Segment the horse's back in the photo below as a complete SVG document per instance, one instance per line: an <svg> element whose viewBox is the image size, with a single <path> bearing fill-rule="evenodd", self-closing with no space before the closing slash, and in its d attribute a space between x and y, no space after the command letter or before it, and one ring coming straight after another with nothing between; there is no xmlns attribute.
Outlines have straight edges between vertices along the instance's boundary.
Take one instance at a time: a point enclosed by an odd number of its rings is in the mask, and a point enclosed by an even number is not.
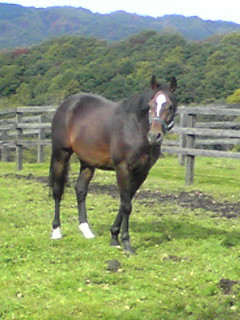
<svg viewBox="0 0 240 320"><path fill-rule="evenodd" d="M91 114L98 114L104 112L111 112L114 108L115 103L112 102L100 96L92 94L81 93L77 94L71 96L61 103L56 112L53 118L52 125L52 130L53 138L63 132L69 131L69 126L75 122L80 119L80 120L91 116Z"/></svg>

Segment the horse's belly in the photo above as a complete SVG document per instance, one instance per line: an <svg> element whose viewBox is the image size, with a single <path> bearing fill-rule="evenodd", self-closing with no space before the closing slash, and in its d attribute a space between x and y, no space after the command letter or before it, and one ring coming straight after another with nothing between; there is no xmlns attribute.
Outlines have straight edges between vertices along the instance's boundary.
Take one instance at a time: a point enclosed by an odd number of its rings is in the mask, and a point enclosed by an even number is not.
<svg viewBox="0 0 240 320"><path fill-rule="evenodd" d="M97 146L97 141L96 144L91 146L87 144L81 143L73 144L72 148L74 152L78 155L79 159L89 165L95 168L99 168L109 170L113 169L113 164L108 146L99 144Z"/></svg>

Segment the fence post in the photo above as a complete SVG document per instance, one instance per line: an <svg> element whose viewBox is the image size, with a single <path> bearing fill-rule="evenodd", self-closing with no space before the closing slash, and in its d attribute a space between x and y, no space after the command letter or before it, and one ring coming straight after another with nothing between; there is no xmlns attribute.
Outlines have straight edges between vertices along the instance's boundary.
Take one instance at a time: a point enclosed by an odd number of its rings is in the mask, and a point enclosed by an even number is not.
<svg viewBox="0 0 240 320"><path fill-rule="evenodd" d="M186 175L185 177L186 185L190 185L193 183L194 179L194 168L195 156L189 155L187 155L186 158ZM195 146L195 135L187 135L186 142L186 147L189 148L194 148ZM195 126L196 119L196 115L191 115L193 114L187 116L187 127L192 128Z"/></svg>
<svg viewBox="0 0 240 320"><path fill-rule="evenodd" d="M45 130L42 128L39 129L38 138L38 160L37 158L38 163L40 163L44 162L44 146L42 145L42 141L45 137ZM43 123L44 117L43 115L40 115L39 119L39 123Z"/></svg>
<svg viewBox="0 0 240 320"><path fill-rule="evenodd" d="M7 143L4 143L2 146L2 162L8 162L9 156L9 148Z"/></svg>
<svg viewBox="0 0 240 320"><path fill-rule="evenodd" d="M3 142L2 149L2 161L4 162L8 162L9 154L8 141L9 139L7 130L2 130L2 134L1 138Z"/></svg>
<svg viewBox="0 0 240 320"><path fill-rule="evenodd" d="M16 129L17 133L16 134L16 160L17 170L22 170L23 166L23 145L18 142L20 140L22 140L23 136L23 130L20 128L18 128L18 124L22 123L23 117L23 113L17 111L16 114L16 124L17 128Z"/></svg>
<svg viewBox="0 0 240 320"><path fill-rule="evenodd" d="M187 123L188 119L187 114L181 113L180 114L180 128L182 128L187 127ZM186 135L182 134L180 134L179 137L179 148L185 148L186 146ZM185 156L182 154L181 153L178 157L179 165L183 166L185 163Z"/></svg>

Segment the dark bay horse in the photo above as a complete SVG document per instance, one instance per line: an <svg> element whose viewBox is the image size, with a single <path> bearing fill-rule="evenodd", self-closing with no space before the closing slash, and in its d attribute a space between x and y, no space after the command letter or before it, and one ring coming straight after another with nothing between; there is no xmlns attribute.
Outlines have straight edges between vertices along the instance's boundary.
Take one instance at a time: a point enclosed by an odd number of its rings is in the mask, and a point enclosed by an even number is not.
<svg viewBox="0 0 240 320"><path fill-rule="evenodd" d="M61 239L60 224L60 204L65 184L67 180L69 159L73 153L77 154L80 162L80 173L75 187L79 214L79 228L87 239L95 236L90 229L88 223L85 202L89 183L93 176L95 169L115 170L120 196L120 207L114 223L111 228L111 245L119 246L119 234L121 228L121 238L125 251L133 252L130 241L129 232L129 218L132 208L131 201L134 195L146 178L150 169L155 163L159 157L162 138L163 134L173 126L177 105L174 93L177 86L176 79L172 78L169 86L161 86L153 75L150 89L141 94L136 94L119 102L112 102L100 96L89 94L76 94L68 98L60 105L55 114L52 123L52 151L50 171L50 183L55 203L55 214L53 222L53 228L52 239Z"/></svg>

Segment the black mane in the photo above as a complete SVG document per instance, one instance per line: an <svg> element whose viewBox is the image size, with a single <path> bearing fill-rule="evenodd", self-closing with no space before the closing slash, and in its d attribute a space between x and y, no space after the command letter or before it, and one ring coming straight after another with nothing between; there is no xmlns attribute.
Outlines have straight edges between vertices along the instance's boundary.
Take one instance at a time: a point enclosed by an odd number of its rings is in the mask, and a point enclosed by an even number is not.
<svg viewBox="0 0 240 320"><path fill-rule="evenodd" d="M135 94L125 99L120 102L118 111L120 112L122 111L128 113L134 113L136 114L142 111L149 109L149 102L151 99L154 93L152 90L148 90L148 91L141 94Z"/></svg>

